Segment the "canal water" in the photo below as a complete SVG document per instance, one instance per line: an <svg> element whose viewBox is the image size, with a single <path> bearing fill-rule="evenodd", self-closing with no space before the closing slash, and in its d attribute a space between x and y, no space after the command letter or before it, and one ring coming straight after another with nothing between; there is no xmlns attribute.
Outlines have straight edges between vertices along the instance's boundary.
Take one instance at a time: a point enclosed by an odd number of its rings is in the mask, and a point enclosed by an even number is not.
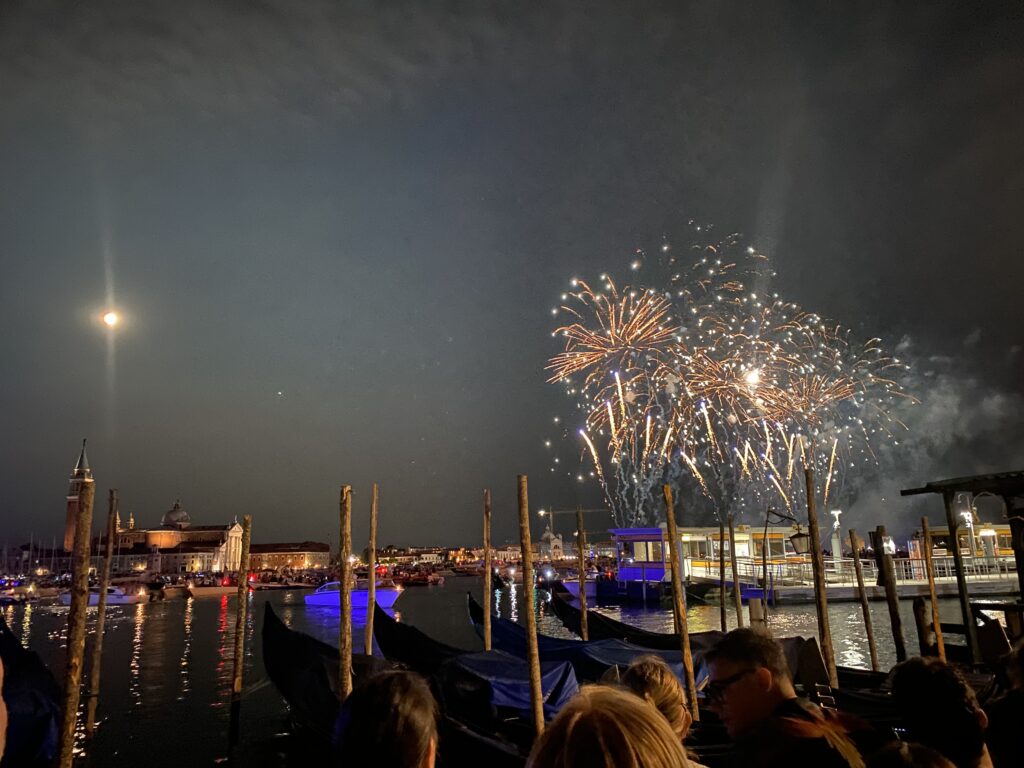
<svg viewBox="0 0 1024 768"><path fill-rule="evenodd" d="M338 639L337 611L305 607L302 591L264 591L250 594L244 695L241 719L241 745L229 752L228 734L234 628L235 598L171 599L161 602L108 607L97 734L80 762L82 766L128 765L154 767L229 764L252 766L310 765L307 747L289 734L285 704L265 676L259 630L268 602L288 625L334 645ZM446 643L471 650L483 647L469 623L464 595L470 590L480 599L481 581L469 578L451 578L444 586L407 589L395 605L396 616ZM65 658L67 608L57 605L35 604L2 608L3 617L22 643L36 651L60 680ZM831 604L830 617L838 664L867 668L869 658L859 603ZM770 626L775 636L817 636L814 606L781 606L770 611ZM619 619L652 630L671 631L672 619L670 612L616 607L600 609ZM885 603L873 603L871 607L883 667L896 663ZM687 613L691 632L719 628L718 605L692 606ZM523 621L521 593L495 592L495 615ZM542 602L538 607L540 632L558 636L570 636ZM900 604L908 649L917 648L909 600ZM959 621L956 600L943 600L941 607L943 621ZM362 648L362 631L353 633L357 650ZM88 617L90 633L95 621L95 610ZM735 613L728 611L729 627L734 625Z"/></svg>

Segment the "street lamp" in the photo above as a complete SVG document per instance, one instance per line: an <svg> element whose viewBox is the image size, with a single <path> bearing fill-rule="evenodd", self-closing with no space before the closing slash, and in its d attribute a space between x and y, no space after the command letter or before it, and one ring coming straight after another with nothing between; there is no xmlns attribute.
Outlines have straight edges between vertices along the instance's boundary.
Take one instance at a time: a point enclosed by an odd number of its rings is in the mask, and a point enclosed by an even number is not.
<svg viewBox="0 0 1024 768"><path fill-rule="evenodd" d="M797 555L804 555L810 552L810 535L801 530L799 523L797 523L797 531L789 539Z"/></svg>

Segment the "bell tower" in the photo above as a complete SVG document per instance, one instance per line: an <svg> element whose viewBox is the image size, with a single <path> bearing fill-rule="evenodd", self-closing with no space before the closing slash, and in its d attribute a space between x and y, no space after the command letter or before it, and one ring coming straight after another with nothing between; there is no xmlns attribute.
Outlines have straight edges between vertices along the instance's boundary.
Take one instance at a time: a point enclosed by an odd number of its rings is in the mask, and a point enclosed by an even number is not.
<svg viewBox="0 0 1024 768"><path fill-rule="evenodd" d="M86 440L83 439L81 452L77 462L69 478L69 485L67 495L67 508L63 547L65 552L71 552L74 548L74 540L76 524L79 512L79 502L82 486L85 481L93 478L86 454Z"/></svg>

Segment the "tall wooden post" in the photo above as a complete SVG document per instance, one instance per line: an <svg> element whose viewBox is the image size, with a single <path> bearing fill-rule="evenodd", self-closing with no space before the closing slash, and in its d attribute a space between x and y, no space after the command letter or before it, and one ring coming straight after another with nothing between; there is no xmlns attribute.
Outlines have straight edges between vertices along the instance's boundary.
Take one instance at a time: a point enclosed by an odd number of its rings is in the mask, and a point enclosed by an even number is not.
<svg viewBox="0 0 1024 768"><path fill-rule="evenodd" d="M671 565L673 596L673 606L679 630L690 712L694 720L699 720L699 712L688 626L688 621L683 599L684 595L681 576L680 539L677 528L672 490L669 485L663 485L663 491L666 507L667 532L669 537L669 554Z"/></svg>
<svg viewBox="0 0 1024 768"><path fill-rule="evenodd" d="M588 611L586 591L586 538L583 520L582 506L578 505L576 509L579 582L580 626L581 638L585 641L589 640L588 623Z"/></svg>
<svg viewBox="0 0 1024 768"><path fill-rule="evenodd" d="M491 545L491 526L492 506L490 489L484 489L483 496L484 505L483 528L484 563L483 612L484 651L492 651L492 638L491 621L492 605L494 600L492 580L493 570L493 557Z"/></svg>
<svg viewBox="0 0 1024 768"><path fill-rule="evenodd" d="M812 550L812 565L820 644L831 686L838 687L838 679L828 613L824 565L816 507L816 489L813 468L809 466L804 469L807 500L809 533Z"/></svg>
<svg viewBox="0 0 1024 768"><path fill-rule="evenodd" d="M956 577L962 617L965 628L967 644L973 663L977 664L981 662L980 649L978 643L976 622L970 605L962 555L960 550L958 534L959 521L954 506L954 494L950 492L944 492L943 496Z"/></svg>
<svg viewBox="0 0 1024 768"><path fill-rule="evenodd" d="M735 542L735 532L734 517L732 511L728 515L728 521L730 548L731 571L733 584L733 598L734 606L737 618L737 627L742 628L744 624L742 609L742 592L739 579L738 566L738 557Z"/></svg>
<svg viewBox="0 0 1024 768"><path fill-rule="evenodd" d="M379 485L374 482L372 489L370 515L370 534L368 552L367 612L365 622L364 647L364 653L368 656L372 655L375 605L376 577L376 538L378 514Z"/></svg>
<svg viewBox="0 0 1024 768"><path fill-rule="evenodd" d="M85 729L86 737L91 738L94 732L101 673L102 650L105 628L105 614L107 599L107 590L110 579L114 540L116 534L115 523L119 502L117 489L110 489L108 496L108 512L106 528L106 544L100 581L97 608L98 612L93 645L87 699L87 712Z"/></svg>
<svg viewBox="0 0 1024 768"><path fill-rule="evenodd" d="M946 656L937 599L934 570L932 541L927 517L921 517L923 545L928 580L933 631L935 636L938 657L945 663Z"/></svg>
<svg viewBox="0 0 1024 768"><path fill-rule="evenodd" d="M58 764L59 768L71 768L74 754L75 733L81 688L85 635L85 620L89 597L88 577L91 530L95 491L94 479L86 478L81 481L74 538L71 592L71 599L68 622L67 659L64 680L64 702Z"/></svg>
<svg viewBox="0 0 1024 768"><path fill-rule="evenodd" d="M351 523L352 489L350 485L342 485L340 495L340 528L339 567L340 571L339 594L339 675L338 688L341 700L345 700L352 690L352 653L353 649L352 628L351 593L352 571L350 559L351 553Z"/></svg>
<svg viewBox="0 0 1024 768"><path fill-rule="evenodd" d="M851 545L859 596L869 648L872 670L878 672L880 668L869 605L864 583L863 570L860 558L857 537L854 529L850 529L849 534Z"/></svg>
<svg viewBox="0 0 1024 768"><path fill-rule="evenodd" d="M720 623L722 632L728 632L727 621L727 610L726 599L724 545L725 539L725 526L724 521L719 515L719 568L720 586L719 593Z"/></svg>
<svg viewBox="0 0 1024 768"><path fill-rule="evenodd" d="M534 574L533 570L528 498L528 479L526 475L518 475L518 497L522 566L523 589L525 601L525 611L527 622L528 658L530 673L531 699L535 733L538 738L544 729L543 699L534 597Z"/></svg>
<svg viewBox="0 0 1024 768"><path fill-rule="evenodd" d="M907 655L902 627L902 621L899 611L899 600L896 582L892 555L885 553L884 544L887 534L885 526L877 526L873 542L879 567L879 575L885 590L886 597L896 654L898 663L906 660Z"/></svg>

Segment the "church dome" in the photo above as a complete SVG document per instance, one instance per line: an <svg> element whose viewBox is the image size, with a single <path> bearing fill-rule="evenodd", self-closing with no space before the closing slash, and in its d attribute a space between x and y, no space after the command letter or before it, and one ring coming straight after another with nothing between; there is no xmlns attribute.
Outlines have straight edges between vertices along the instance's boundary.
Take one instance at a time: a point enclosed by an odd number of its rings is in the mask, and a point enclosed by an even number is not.
<svg viewBox="0 0 1024 768"><path fill-rule="evenodd" d="M167 527L184 528L190 526L190 518L187 512L181 506L179 499L174 505L163 517L161 523L163 527Z"/></svg>

